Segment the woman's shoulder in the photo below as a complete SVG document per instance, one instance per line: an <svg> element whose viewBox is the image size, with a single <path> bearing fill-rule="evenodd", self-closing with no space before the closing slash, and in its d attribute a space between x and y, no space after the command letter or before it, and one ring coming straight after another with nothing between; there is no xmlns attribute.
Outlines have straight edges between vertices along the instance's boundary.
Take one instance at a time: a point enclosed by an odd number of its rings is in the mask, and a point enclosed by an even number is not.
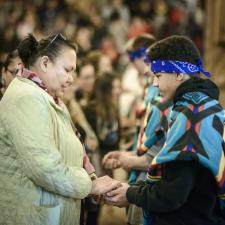
<svg viewBox="0 0 225 225"><path fill-rule="evenodd" d="M11 94L16 97L25 96L41 96L41 94L43 90L38 87L34 82L29 80L25 78L19 77L15 77L11 83L10 84L6 91L7 94L7 91L10 95Z"/></svg>
<svg viewBox="0 0 225 225"><path fill-rule="evenodd" d="M26 79L18 77L16 77L10 84L5 93L2 99L1 103L2 107L7 107L11 105L22 107L24 104L29 103L30 105L35 104L41 104L46 103L47 96L45 96L49 94L43 92L45 91L41 89L34 83Z"/></svg>

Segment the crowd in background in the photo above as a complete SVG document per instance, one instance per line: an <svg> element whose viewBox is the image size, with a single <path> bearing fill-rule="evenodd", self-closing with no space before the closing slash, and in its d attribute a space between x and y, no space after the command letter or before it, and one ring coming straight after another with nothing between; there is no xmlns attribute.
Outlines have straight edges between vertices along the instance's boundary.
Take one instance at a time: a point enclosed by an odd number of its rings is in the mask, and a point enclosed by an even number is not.
<svg viewBox="0 0 225 225"><path fill-rule="evenodd" d="M138 35L143 32L152 33L159 39L172 34L183 34L189 36L197 45L201 52L203 49L204 8L204 1L194 0L134 0L130 1L114 0L100 0L96 1L92 0L85 0L81 1L77 0L36 0L32 1L26 0L18 0L4 1L0 0L0 59L3 60L7 52L14 50L20 41L29 33L33 33L38 39L49 34L62 32L66 35L68 39L74 40L80 47L79 55L83 56L91 50L98 49L109 56L115 66L124 52L124 45L128 39Z"/></svg>
<svg viewBox="0 0 225 225"><path fill-rule="evenodd" d="M158 40L173 34L188 35L195 43L202 54L203 52L204 6L204 1L190 0L97 0L63 0L18 0L4 1L0 0L0 61L3 68L2 72L11 74L13 80L16 70L15 65L21 61L14 51L17 47L19 42L31 32L38 39L47 35L61 33L78 45L77 66L74 76L74 84L66 91L63 99L69 110L73 121L84 140L92 161L96 168L98 177L105 174L112 175L110 171L104 170L101 165L101 159L108 151L123 148L130 149L132 145L132 137L133 133L135 112L137 105L137 99L143 96L143 86L135 68L130 65L126 50L127 41L143 33L153 34ZM86 202L89 213L89 224L95 224L99 211L99 206L95 206L88 198ZM1 87L2 94L9 82L2 74Z"/></svg>

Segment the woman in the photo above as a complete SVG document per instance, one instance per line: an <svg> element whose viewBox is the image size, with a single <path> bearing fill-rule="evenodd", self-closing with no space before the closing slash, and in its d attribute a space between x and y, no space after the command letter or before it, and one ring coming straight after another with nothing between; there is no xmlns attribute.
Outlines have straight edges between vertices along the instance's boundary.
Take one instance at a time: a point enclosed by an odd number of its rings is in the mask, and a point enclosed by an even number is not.
<svg viewBox="0 0 225 225"><path fill-rule="evenodd" d="M76 126L80 133L85 143L86 149L87 147L90 152L95 152L98 145L98 142L96 136L94 132L88 123L82 110L82 109L79 104L76 100L74 96L74 92L76 88L76 84L74 81L74 84L73 84L66 89L64 93L63 99L62 99L64 103L67 107L70 114L71 118L73 122ZM76 75L74 72L74 80L76 80Z"/></svg>
<svg viewBox="0 0 225 225"><path fill-rule="evenodd" d="M93 100L94 96L93 94L94 90L94 85L96 78L96 72L94 67L89 60L83 60L78 64L77 69L77 76L76 80L77 88L75 92L75 98L81 107L85 107L87 105Z"/></svg>
<svg viewBox="0 0 225 225"><path fill-rule="evenodd" d="M77 88L75 92L75 96L76 100L75 100L78 104L84 115L86 121L86 116L83 110L90 105L94 98L94 85L96 78L96 74L94 66L90 62L90 61L86 59L81 61L77 66L77 76L75 80ZM100 158L99 146L95 144L95 152L89 147L93 146L94 138L91 139L90 132L88 132L84 129L84 126L78 126L78 129L80 129L82 137L85 138L87 147L87 153L90 159L96 170L96 174L99 176L103 175L103 173ZM93 199L89 197L85 199L85 205L84 210L85 208L86 221L85 225L97 225L100 211L100 206L94 203L93 204ZM79 124L80 124L81 119L80 117ZM78 115L78 113L75 114Z"/></svg>
<svg viewBox="0 0 225 225"><path fill-rule="evenodd" d="M19 73L22 76L15 78L7 89L0 103L0 208L0 224L34 225L79 225L80 215L80 200L90 194L97 195L105 193L111 189L116 188L118 183L107 176L95 179L92 183L90 175L94 170L87 165L88 158L84 156L84 149L78 137L73 130L69 114L65 106L60 100L63 96L64 92L67 87L73 80L71 75L76 67L76 47L73 45L61 35L57 35L38 41L31 35L24 39L18 47L18 52L24 66Z"/></svg>
<svg viewBox="0 0 225 225"><path fill-rule="evenodd" d="M117 149L119 148L119 130L120 126L119 119L119 111L118 106L119 96L121 91L120 86L120 81L117 76L113 73L104 73L96 79L95 85L94 92L95 99L88 105L84 108L84 112L89 123L92 127L96 134L99 140L99 145L102 157L109 151Z"/></svg>

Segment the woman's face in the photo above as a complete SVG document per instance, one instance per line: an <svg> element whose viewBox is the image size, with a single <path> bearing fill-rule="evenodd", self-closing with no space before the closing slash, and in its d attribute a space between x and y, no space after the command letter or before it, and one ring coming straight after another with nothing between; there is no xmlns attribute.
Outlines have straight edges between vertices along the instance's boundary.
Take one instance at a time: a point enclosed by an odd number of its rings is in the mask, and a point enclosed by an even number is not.
<svg viewBox="0 0 225 225"><path fill-rule="evenodd" d="M139 74L140 75L144 75L145 69L145 64L143 56L142 58L135 59L133 62L134 67L135 67Z"/></svg>
<svg viewBox="0 0 225 225"><path fill-rule="evenodd" d="M68 86L64 91L63 97L62 99L65 104L69 103L73 98L74 100L74 93L76 89L76 85L75 82L74 82L70 85L68 85ZM73 76L74 81L76 80L76 75L75 70Z"/></svg>
<svg viewBox="0 0 225 225"><path fill-rule="evenodd" d="M2 74L2 79L4 80L6 87L7 88L15 76L16 74L16 65L21 62L20 58L18 57L16 57L12 59L7 68L8 69L3 69Z"/></svg>
<svg viewBox="0 0 225 225"><path fill-rule="evenodd" d="M107 72L111 72L113 70L111 61L109 57L105 55L102 55L99 61L99 66L98 64L99 70L100 73Z"/></svg>
<svg viewBox="0 0 225 225"><path fill-rule="evenodd" d="M93 92L93 90L95 79L95 71L93 65L89 64L87 64L82 67L80 71L79 76L77 79L77 84L79 88L83 93L87 93L89 94Z"/></svg>
<svg viewBox="0 0 225 225"><path fill-rule="evenodd" d="M41 76L41 78L45 85L48 90L49 93L54 97L62 98L68 86L72 85L73 81L73 77L74 71L76 67L76 55L75 51L71 48L66 47L62 47L60 51L60 55L56 57L54 61L53 62L49 60L45 63L43 58L43 65L45 73Z"/></svg>

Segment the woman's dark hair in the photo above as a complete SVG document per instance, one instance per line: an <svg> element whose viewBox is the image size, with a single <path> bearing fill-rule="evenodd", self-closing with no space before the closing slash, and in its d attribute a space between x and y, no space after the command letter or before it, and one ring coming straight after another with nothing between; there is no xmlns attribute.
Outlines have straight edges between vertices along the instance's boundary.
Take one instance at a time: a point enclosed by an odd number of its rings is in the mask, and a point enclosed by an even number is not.
<svg viewBox="0 0 225 225"><path fill-rule="evenodd" d="M77 51L77 46L68 40L60 34L57 34L38 41L36 39L32 34L29 34L25 39L21 41L18 47L18 52L19 56L26 67L28 68L33 65L40 56L44 56L45 55L49 57L52 62L60 53L60 51L62 46L66 46L73 49L76 53Z"/></svg>
<svg viewBox="0 0 225 225"><path fill-rule="evenodd" d="M176 35L174 35L157 42L147 49L147 55L150 60L170 60L188 62L193 64L198 65L198 61L200 58L200 54L197 48L193 42L188 38L184 36Z"/></svg>
<svg viewBox="0 0 225 225"><path fill-rule="evenodd" d="M11 64L12 60L18 57L19 57L18 51L16 50L9 52L7 56L5 61L4 62L2 66L4 70L7 70L9 65Z"/></svg>
<svg viewBox="0 0 225 225"><path fill-rule="evenodd" d="M126 46L126 51L129 52L135 51L141 48L147 48L153 44L156 40L154 36L150 34L146 33L144 33L140 35L133 39L129 41L128 42Z"/></svg>

